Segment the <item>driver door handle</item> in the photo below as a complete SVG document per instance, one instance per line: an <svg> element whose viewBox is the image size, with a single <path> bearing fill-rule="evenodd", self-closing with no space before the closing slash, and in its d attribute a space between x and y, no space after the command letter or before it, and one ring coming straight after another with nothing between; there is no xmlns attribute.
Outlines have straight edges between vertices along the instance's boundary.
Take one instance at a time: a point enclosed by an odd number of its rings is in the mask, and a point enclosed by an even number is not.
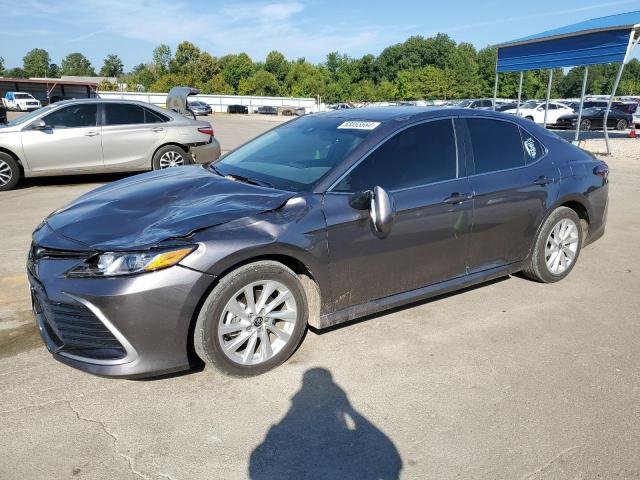
<svg viewBox="0 0 640 480"><path fill-rule="evenodd" d="M445 199L444 198L444 203L449 204L454 204L452 205L460 204L466 201L473 199L474 195L471 193L463 193L455 192Z"/></svg>
<svg viewBox="0 0 640 480"><path fill-rule="evenodd" d="M154 132L160 132L164 130L164 128L162 127L155 127L151 129Z"/></svg>
<svg viewBox="0 0 640 480"><path fill-rule="evenodd" d="M95 131L90 131L85 133L85 136L91 137L99 135L99 132Z"/></svg>

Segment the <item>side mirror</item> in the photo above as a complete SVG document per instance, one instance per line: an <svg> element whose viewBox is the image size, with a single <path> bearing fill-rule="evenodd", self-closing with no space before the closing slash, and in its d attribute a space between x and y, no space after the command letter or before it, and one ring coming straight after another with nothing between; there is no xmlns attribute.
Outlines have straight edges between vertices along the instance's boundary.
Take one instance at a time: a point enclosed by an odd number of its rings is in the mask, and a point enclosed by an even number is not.
<svg viewBox="0 0 640 480"><path fill-rule="evenodd" d="M40 119L38 119L31 124L32 129L37 130L44 130L48 127L47 126L44 120Z"/></svg>
<svg viewBox="0 0 640 480"><path fill-rule="evenodd" d="M394 215L392 202L387 192L381 186L375 186L372 193L370 205L370 213L373 226L376 232L383 238L390 232L394 221Z"/></svg>

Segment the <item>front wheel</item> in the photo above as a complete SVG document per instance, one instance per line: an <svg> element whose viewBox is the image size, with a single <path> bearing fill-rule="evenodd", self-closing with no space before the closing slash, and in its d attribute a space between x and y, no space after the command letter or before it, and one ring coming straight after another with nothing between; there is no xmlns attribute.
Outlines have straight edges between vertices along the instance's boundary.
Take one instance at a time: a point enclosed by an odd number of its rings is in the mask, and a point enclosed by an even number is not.
<svg viewBox="0 0 640 480"><path fill-rule="evenodd" d="M0 191L5 191L13 189L17 184L20 178L21 174L20 168L15 159L6 153L0 152Z"/></svg>
<svg viewBox="0 0 640 480"><path fill-rule="evenodd" d="M589 131L591 128L592 124L590 120L588 119L583 119L580 124L580 126L581 130L585 131Z"/></svg>
<svg viewBox="0 0 640 480"><path fill-rule="evenodd" d="M625 119L619 119L616 125L616 129L619 130L626 130L628 123Z"/></svg>
<svg viewBox="0 0 640 480"><path fill-rule="evenodd" d="M194 331L194 346L197 353L207 364L230 376L245 377L261 374L278 366L291 356L301 342L306 330L308 315L306 297L303 287L296 274L284 265L273 261L261 261L243 266L226 275L211 292L205 301L199 313Z"/></svg>
<svg viewBox="0 0 640 480"><path fill-rule="evenodd" d="M559 207L551 213L544 223L538 234L529 263L523 271L526 276L534 280L546 283L556 282L566 277L574 267L579 255L583 241L583 235L580 219L574 210L567 207Z"/></svg>

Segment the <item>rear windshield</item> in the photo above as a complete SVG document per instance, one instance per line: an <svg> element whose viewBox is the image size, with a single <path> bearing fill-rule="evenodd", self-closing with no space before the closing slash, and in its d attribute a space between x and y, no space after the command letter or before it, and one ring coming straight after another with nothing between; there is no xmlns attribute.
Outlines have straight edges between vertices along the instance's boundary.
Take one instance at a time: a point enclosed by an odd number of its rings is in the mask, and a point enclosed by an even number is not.
<svg viewBox="0 0 640 480"><path fill-rule="evenodd" d="M318 116L308 116L286 124L259 137L227 155L214 165L217 171L224 175L242 176L254 181L263 182L276 188L291 191L307 191L332 169L343 161L380 123L376 122L345 121L341 118Z"/></svg>

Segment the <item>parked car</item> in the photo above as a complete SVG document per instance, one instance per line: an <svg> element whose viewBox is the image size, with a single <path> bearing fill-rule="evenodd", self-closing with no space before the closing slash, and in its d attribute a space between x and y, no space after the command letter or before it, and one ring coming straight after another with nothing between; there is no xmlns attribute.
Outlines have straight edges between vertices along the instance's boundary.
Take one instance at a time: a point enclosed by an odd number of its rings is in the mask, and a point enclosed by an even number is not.
<svg viewBox="0 0 640 480"><path fill-rule="evenodd" d="M270 106L262 106L258 107L257 114L273 115L277 115L278 111L276 107Z"/></svg>
<svg viewBox="0 0 640 480"><path fill-rule="evenodd" d="M525 103L519 108L518 115L539 124L544 124L546 102L530 101ZM549 105L547 117L547 124L552 125L556 123L559 117L574 113L573 109L566 105L558 102L549 102ZM517 110L516 108L504 110L504 113L516 114Z"/></svg>
<svg viewBox="0 0 640 480"><path fill-rule="evenodd" d="M463 100L454 105L458 108L483 109L488 109L492 108L493 104L493 100L489 99L466 99L468 100Z"/></svg>
<svg viewBox="0 0 640 480"><path fill-rule="evenodd" d="M7 111L3 104L0 104L0 124L3 125L7 123Z"/></svg>
<svg viewBox="0 0 640 480"><path fill-rule="evenodd" d="M41 102L28 93L22 92L7 92L3 99L3 103L8 110L21 111L32 111L41 108Z"/></svg>
<svg viewBox="0 0 640 480"><path fill-rule="evenodd" d="M516 108L518 106L514 103L497 103L495 109L495 111L502 112L507 110L511 110Z"/></svg>
<svg viewBox="0 0 640 480"><path fill-rule="evenodd" d="M632 116L632 120L634 128L640 128L640 111L636 111Z"/></svg>
<svg viewBox="0 0 640 480"><path fill-rule="evenodd" d="M615 109L621 111L625 113L633 114L637 109L638 103L634 102L624 102L616 101L612 103L612 110ZM595 101L585 100L583 105L583 109L594 108L606 108L608 105L608 101ZM580 107L580 102L571 102L566 104L571 108L577 113Z"/></svg>
<svg viewBox="0 0 640 480"><path fill-rule="evenodd" d="M248 108L247 106L243 105L231 105L227 107L227 112L231 114L247 114L249 113Z"/></svg>
<svg viewBox="0 0 640 480"><path fill-rule="evenodd" d="M355 108L353 106L347 103L337 103L335 104L331 104L326 106L327 110L343 110Z"/></svg>
<svg viewBox="0 0 640 480"><path fill-rule="evenodd" d="M269 131L208 166L194 166L147 173L114 182L86 194L45 219L34 233L27 266L35 313L43 339L55 358L69 365L98 375L136 377L186 369L196 357L230 375L243 376L258 375L284 362L301 343L308 324L319 329L520 271L533 280L551 283L565 278L576 264L582 248L604 234L608 197L608 165L533 123L517 117L486 111L389 106L303 116Z"/></svg>
<svg viewBox="0 0 640 480"><path fill-rule="evenodd" d="M59 102L19 117L0 129L0 172L5 172L0 177L0 191L13 189L21 177L80 174L113 171L134 171L162 169L175 166L213 161L220 156L220 147L209 122L193 120L181 114L145 103L122 100L85 99Z"/></svg>
<svg viewBox="0 0 640 480"><path fill-rule="evenodd" d="M306 111L304 107L287 107L282 110L282 115L285 116L300 116L305 115Z"/></svg>
<svg viewBox="0 0 640 480"><path fill-rule="evenodd" d="M206 116L212 113L212 107L208 104L204 102L200 101L190 101L189 104L189 109L194 115L199 116Z"/></svg>
<svg viewBox="0 0 640 480"><path fill-rule="evenodd" d="M597 107L595 108L588 108L583 110L580 125L580 129L586 131L596 129L602 129L604 124L604 116L607 108ZM618 130L624 130L634 123L632 115L618 110L612 109L609 113L607 121L607 127ZM577 125L578 115L576 112L571 114L562 116L557 120L555 127L565 129L575 129Z"/></svg>

